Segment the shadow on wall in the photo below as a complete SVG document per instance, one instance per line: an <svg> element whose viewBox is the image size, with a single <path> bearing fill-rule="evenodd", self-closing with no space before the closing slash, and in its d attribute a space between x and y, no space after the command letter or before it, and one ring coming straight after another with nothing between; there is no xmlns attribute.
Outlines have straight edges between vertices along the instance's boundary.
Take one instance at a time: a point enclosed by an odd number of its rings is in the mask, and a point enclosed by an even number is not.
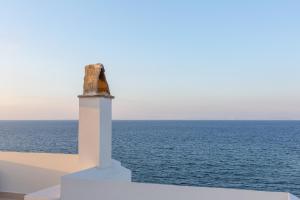
<svg viewBox="0 0 300 200"><path fill-rule="evenodd" d="M25 194L29 193L48 187L59 184L61 176L67 174L68 172L59 171L55 170L48 169L27 165L6 161L0 160L0 192L7 192Z"/></svg>

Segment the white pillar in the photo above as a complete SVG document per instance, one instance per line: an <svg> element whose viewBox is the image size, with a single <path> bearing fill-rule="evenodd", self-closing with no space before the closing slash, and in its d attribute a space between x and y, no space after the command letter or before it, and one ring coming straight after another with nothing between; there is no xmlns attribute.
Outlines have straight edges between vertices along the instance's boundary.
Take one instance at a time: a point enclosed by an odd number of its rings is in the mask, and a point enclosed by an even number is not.
<svg viewBox="0 0 300 200"><path fill-rule="evenodd" d="M92 187L94 193L101 196L102 195L97 192L103 181L131 182L131 171L122 166L121 163L111 158L112 146L112 114L111 109L113 97L100 95L88 96L79 96L79 158L81 163L85 168L90 166L90 168L62 176L61 181L61 200L73 200L74 196L74 191L87 191Z"/></svg>
<svg viewBox="0 0 300 200"><path fill-rule="evenodd" d="M112 97L108 96L94 95L96 96L79 96L79 133L78 142L79 154L80 162L85 166L109 167L111 165L112 157L111 159L112 149Z"/></svg>

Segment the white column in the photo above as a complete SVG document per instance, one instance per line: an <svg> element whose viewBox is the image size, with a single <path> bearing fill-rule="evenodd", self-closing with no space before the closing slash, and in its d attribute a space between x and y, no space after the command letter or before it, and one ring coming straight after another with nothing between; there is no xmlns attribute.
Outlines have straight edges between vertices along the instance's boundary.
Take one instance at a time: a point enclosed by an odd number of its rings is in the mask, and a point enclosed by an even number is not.
<svg viewBox="0 0 300 200"><path fill-rule="evenodd" d="M86 169L66 175L61 177L61 200L74 200L74 191L87 191L92 187L92 192L99 196L104 195L97 192L103 181L131 182L131 171L122 166L121 163L111 158L112 146L112 115L111 111L112 101L112 97L98 95L92 96L85 96L83 95L79 97L79 156L81 163Z"/></svg>
<svg viewBox="0 0 300 200"><path fill-rule="evenodd" d="M98 96L79 96L79 133L78 142L79 154L80 162L85 166L108 167L111 165L112 143L112 97Z"/></svg>

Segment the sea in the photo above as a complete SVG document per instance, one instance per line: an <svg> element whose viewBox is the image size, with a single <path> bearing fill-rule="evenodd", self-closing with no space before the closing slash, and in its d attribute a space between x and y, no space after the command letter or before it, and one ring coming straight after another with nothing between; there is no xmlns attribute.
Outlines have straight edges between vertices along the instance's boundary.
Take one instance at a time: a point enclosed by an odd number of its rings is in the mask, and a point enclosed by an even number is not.
<svg viewBox="0 0 300 200"><path fill-rule="evenodd" d="M138 182L211 187L234 188L257 190L290 192L300 197L300 121L113 121L113 158L121 161L122 165L132 170L133 181ZM45 152L74 154L78 152L77 142L78 121L0 121L0 151Z"/></svg>

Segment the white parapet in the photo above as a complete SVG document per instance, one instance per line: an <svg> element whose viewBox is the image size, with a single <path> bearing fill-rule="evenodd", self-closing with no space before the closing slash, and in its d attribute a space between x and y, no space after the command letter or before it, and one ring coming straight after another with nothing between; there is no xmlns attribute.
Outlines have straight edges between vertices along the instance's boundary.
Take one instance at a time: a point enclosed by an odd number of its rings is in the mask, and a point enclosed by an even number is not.
<svg viewBox="0 0 300 200"><path fill-rule="evenodd" d="M38 191L27 195L25 195L24 200L60 200L60 185L55 185L57 186L54 186L41 190Z"/></svg>
<svg viewBox="0 0 300 200"><path fill-rule="evenodd" d="M97 192L96 191L98 190L97 186L104 182L108 182L112 181L117 183L120 182L127 182L127 183L131 182L131 171L121 166L120 162L116 161L117 160L112 160L112 164L110 167L102 168L97 167L81 171L66 175L61 178L61 200L74 200L74 192L77 191L90 191L90 186L94 186L96 194L93 199L100 198L102 194ZM86 199L85 197L81 200Z"/></svg>
<svg viewBox="0 0 300 200"><path fill-rule="evenodd" d="M127 182L131 182L131 171L123 167L120 162L112 159L112 100L112 96L93 95L95 96L79 96L79 136L78 134L79 146L79 163L78 167L83 170L68 174L62 177L59 186L47 188L24 196L26 200L54 200L58 199L71 200L72 195L75 191L88 190L90 184L98 184L106 181Z"/></svg>
<svg viewBox="0 0 300 200"><path fill-rule="evenodd" d="M55 185L60 183L61 176L81 170L85 168L80 167L79 156L70 154L42 153L16 152L0 152L0 192L20 193L23 194L31 193L41 189Z"/></svg>
<svg viewBox="0 0 300 200"><path fill-rule="evenodd" d="M123 182L131 182L131 171L121 166L121 163L111 158L112 146L112 121L111 106L112 97L106 96L95 95L93 96L79 96L79 157L82 165L89 166L94 166L96 167L66 175L61 178L61 200L72 200L74 191L82 191L89 190L90 185L96 185L102 182L110 181Z"/></svg>
<svg viewBox="0 0 300 200"><path fill-rule="evenodd" d="M113 200L184 200L299 200L296 196L283 192L270 192L258 191L235 189L211 188L203 187L181 186L169 185L137 183L131 183L111 181L102 182L91 181L87 182L76 182L77 190L68 190L68 196L62 195L61 200L92 200L96 199Z"/></svg>
<svg viewBox="0 0 300 200"><path fill-rule="evenodd" d="M90 166L107 167L111 165L112 139L112 98L103 96L79 96L79 139L78 137L79 145L79 157L82 165L86 166Z"/></svg>

